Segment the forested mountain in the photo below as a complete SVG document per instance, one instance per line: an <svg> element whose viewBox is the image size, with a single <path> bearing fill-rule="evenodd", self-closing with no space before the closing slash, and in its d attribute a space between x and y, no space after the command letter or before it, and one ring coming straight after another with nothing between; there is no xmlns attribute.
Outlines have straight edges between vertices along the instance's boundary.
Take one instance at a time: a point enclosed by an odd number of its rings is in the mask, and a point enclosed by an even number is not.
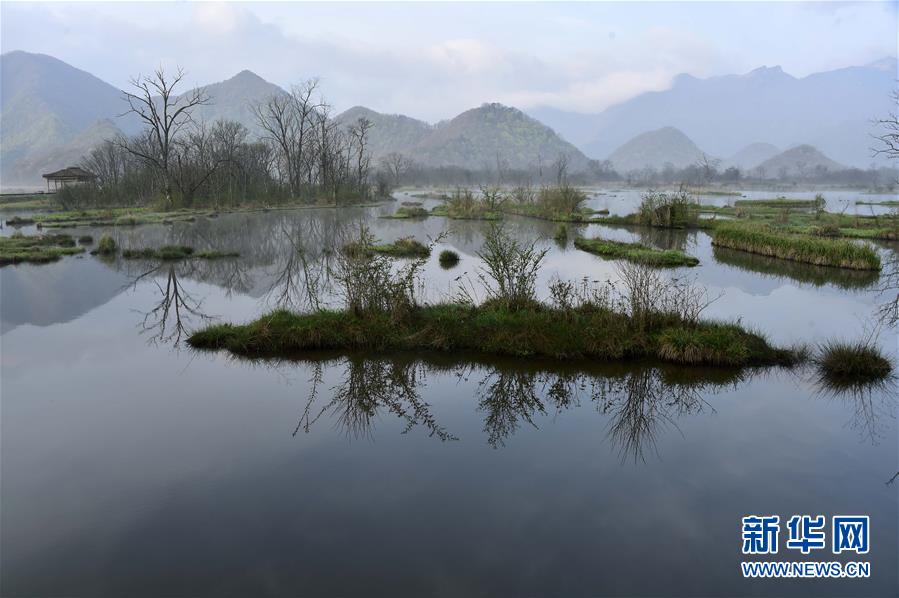
<svg viewBox="0 0 899 598"><path fill-rule="evenodd" d="M688 166L696 164L702 160L704 155L694 142L681 131L673 127L665 127L638 135L615 150L608 158L614 169L620 173L626 173L651 168L662 171L668 164L677 170Z"/></svg>
<svg viewBox="0 0 899 598"><path fill-rule="evenodd" d="M98 126L98 121L116 119L120 128L134 129L133 119L115 117L124 111L119 90L88 73L71 66L51 56L15 51L0 56L0 159L2 170L0 174L5 185L26 181L33 183L40 183L40 172L35 171L52 154L65 148L81 136L91 136Z"/></svg>
<svg viewBox="0 0 899 598"><path fill-rule="evenodd" d="M391 153L399 153L413 158L411 151L420 145L434 131L434 127L426 122L402 115L383 114L362 106L356 106L338 115L335 119L343 125L348 126L362 118L368 119L374 125L370 133L370 147L373 157L377 159Z"/></svg>
<svg viewBox="0 0 899 598"><path fill-rule="evenodd" d="M464 112L451 120L439 123L434 130L415 150L414 157L427 165L450 165L473 169L496 169L498 161L501 168L546 170L561 155L567 156L571 171L584 170L587 165L587 158L574 146L560 138L553 130L517 109L496 103L490 103Z"/></svg>
<svg viewBox="0 0 899 598"><path fill-rule="evenodd" d="M811 145L800 145L789 149L759 164L756 169L762 177L770 178L786 176L792 176L807 177L822 169L832 172L846 168L845 166L836 162Z"/></svg>

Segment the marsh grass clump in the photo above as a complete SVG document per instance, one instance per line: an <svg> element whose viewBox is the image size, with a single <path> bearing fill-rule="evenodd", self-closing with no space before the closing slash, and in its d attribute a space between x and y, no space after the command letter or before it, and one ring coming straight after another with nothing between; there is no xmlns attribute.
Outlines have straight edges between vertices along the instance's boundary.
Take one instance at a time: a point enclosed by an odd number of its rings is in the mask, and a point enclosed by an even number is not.
<svg viewBox="0 0 899 598"><path fill-rule="evenodd" d="M432 214L422 206L421 202L402 202L401 206L392 214L384 217L385 218L400 219L409 219L426 218Z"/></svg>
<svg viewBox="0 0 899 598"><path fill-rule="evenodd" d="M78 243L84 245L88 245L93 243L93 237L90 235L83 235L78 238Z"/></svg>
<svg viewBox="0 0 899 598"><path fill-rule="evenodd" d="M810 200L790 199L784 197L780 197L773 199L742 199L734 202L735 207L750 209L756 208L801 209L812 209L823 208L826 202L822 194L818 194L815 198Z"/></svg>
<svg viewBox="0 0 899 598"><path fill-rule="evenodd" d="M813 361L822 382L830 388L843 389L885 381L892 375L893 366L889 359L883 355L874 342L870 340L861 340L856 342L838 341L829 341L820 346Z"/></svg>
<svg viewBox="0 0 899 598"><path fill-rule="evenodd" d="M479 196L469 188L456 188L449 198L445 200L444 205L433 208L432 215L444 216L455 219L490 220L500 220L501 214L497 208L500 199L492 190L488 189L488 196Z"/></svg>
<svg viewBox="0 0 899 598"><path fill-rule="evenodd" d="M141 259L172 260L179 260L188 258L192 256L194 252L193 247L178 245L171 245L158 248L130 249L124 249L121 256L126 259Z"/></svg>
<svg viewBox="0 0 899 598"><path fill-rule="evenodd" d="M68 235L41 235L27 236L18 232L8 237L0 237L0 265L5 265L21 263L45 263L57 261L63 256L76 254L85 252L83 247L77 247L74 239Z"/></svg>
<svg viewBox="0 0 899 598"><path fill-rule="evenodd" d="M199 259L216 260L218 259L235 258L240 256L240 252L211 250L207 250L195 253L193 257Z"/></svg>
<svg viewBox="0 0 899 598"><path fill-rule="evenodd" d="M784 233L769 228L744 224L742 225L724 225L716 227L712 242L713 245L777 258L822 266L836 267L861 270L879 270L881 266L880 259L876 251L869 246L850 241Z"/></svg>
<svg viewBox="0 0 899 598"><path fill-rule="evenodd" d="M567 224L563 222L557 225L553 237L556 242L560 245L565 245L568 240L568 228Z"/></svg>
<svg viewBox="0 0 899 598"><path fill-rule="evenodd" d="M374 254L381 254L393 257L416 258L427 258L431 252L431 248L410 236L401 238L391 243L376 243L373 237L367 234L356 240L346 244L343 248L343 254L357 257Z"/></svg>
<svg viewBox="0 0 899 598"><path fill-rule="evenodd" d="M582 237L577 237L574 243L576 248L610 259L620 259L652 266L667 267L679 267L683 266L692 267L699 264L699 260L680 251L674 250L661 250L645 246L639 243L627 243L597 238L589 239Z"/></svg>
<svg viewBox="0 0 899 598"><path fill-rule="evenodd" d="M103 235L100 239L97 246L96 253L100 255L109 256L116 254L118 249L116 242L110 235Z"/></svg>
<svg viewBox="0 0 899 598"><path fill-rule="evenodd" d="M501 210L507 213L553 221L568 222L582 222L588 219L593 211L582 206L588 197L584 192L568 184L563 184L558 186L542 187L535 193L527 187L528 191L514 190L509 196L509 200L501 205Z"/></svg>
<svg viewBox="0 0 899 598"><path fill-rule="evenodd" d="M458 253L452 250L447 249L440 252L438 259L440 266L445 269L449 269L456 266L459 262L460 258Z"/></svg>
<svg viewBox="0 0 899 598"><path fill-rule="evenodd" d="M664 329L657 337L657 353L659 358L670 362L689 365L736 366L744 365L750 359L775 362L790 360L789 351L773 348L763 336L746 330L735 324L727 323L709 323L702 326L677 326Z"/></svg>
<svg viewBox="0 0 899 598"><path fill-rule="evenodd" d="M650 226L668 228L684 228L697 225L699 215L696 204L690 193L684 190L676 192L661 192L651 191L644 194L636 218L637 223Z"/></svg>

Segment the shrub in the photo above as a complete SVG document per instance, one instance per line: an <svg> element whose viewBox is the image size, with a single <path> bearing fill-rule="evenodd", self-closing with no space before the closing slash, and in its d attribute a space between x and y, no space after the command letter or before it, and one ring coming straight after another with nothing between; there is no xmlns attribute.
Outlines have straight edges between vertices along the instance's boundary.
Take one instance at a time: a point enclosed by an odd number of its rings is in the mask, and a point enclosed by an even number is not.
<svg viewBox="0 0 899 598"><path fill-rule="evenodd" d="M888 378L892 372L892 364L871 340L851 342L837 341L829 341L822 345L813 361L823 382L832 387L848 387L882 381Z"/></svg>
<svg viewBox="0 0 899 598"><path fill-rule="evenodd" d="M563 222L558 225L555 230L554 237L555 241L563 245L567 243L568 237L568 229L567 224Z"/></svg>
<svg viewBox="0 0 899 598"><path fill-rule="evenodd" d="M118 247L114 239L108 235L103 235L99 241L96 252L101 255L114 255L117 251Z"/></svg>
<svg viewBox="0 0 899 598"><path fill-rule="evenodd" d="M439 255L439 263L442 267L447 269L451 268L455 266L459 263L460 259L459 255L455 251L449 250L443 250Z"/></svg>
<svg viewBox="0 0 899 598"><path fill-rule="evenodd" d="M637 218L638 222L645 225L668 228L681 228L697 225L699 214L691 195L686 191L683 190L673 193L651 191L643 195Z"/></svg>
<svg viewBox="0 0 899 598"><path fill-rule="evenodd" d="M547 217L570 217L579 211L587 198L583 192L574 187L564 183L563 185L554 187L545 187L541 188L537 198L537 202L541 212Z"/></svg>
<svg viewBox="0 0 899 598"><path fill-rule="evenodd" d="M512 237L502 226L492 225L485 236L484 249L477 254L484 262L485 266L480 269L478 276L490 301L514 311L533 306L536 302L536 281L540 265L546 254L546 250L539 251L535 248L536 242L524 243ZM473 303L471 294L463 291L463 301Z"/></svg>

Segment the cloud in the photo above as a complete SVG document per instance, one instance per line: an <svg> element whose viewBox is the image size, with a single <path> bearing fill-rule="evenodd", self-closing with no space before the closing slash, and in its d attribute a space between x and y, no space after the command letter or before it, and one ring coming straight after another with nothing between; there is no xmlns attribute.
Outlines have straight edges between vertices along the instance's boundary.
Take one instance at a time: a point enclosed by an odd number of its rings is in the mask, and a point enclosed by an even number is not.
<svg viewBox="0 0 899 598"><path fill-rule="evenodd" d="M886 37L881 31L854 37L852 31L836 36L821 23L802 30L804 21L833 23L832 17L796 19L786 25L792 36L771 30L772 10L797 15L795 8L773 6L763 15L752 7L710 7L701 11L665 4L652 10L620 5L491 5L474 10L467 5L244 4L222 3L23 4L2 3L2 48L46 52L119 86L126 85L129 77L159 66L182 66L188 71L191 85L220 81L246 68L283 87L320 75L325 94L338 110L360 103L381 111L405 113L434 122L491 100L528 108L542 105L593 113L643 92L666 88L675 75L686 72L700 77L739 71L771 62L772 54L785 57L773 63L815 60L817 65L871 54ZM744 12L743 36L731 36L723 25L731 10ZM872 30L865 16L883 12L854 8L855 20ZM833 41L809 54L807 39Z"/></svg>

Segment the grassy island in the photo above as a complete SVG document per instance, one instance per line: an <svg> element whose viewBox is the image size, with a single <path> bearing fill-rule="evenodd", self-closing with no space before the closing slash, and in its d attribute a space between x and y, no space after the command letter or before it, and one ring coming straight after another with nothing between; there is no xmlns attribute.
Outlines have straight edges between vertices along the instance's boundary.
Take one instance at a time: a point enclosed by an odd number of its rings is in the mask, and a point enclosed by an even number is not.
<svg viewBox="0 0 899 598"><path fill-rule="evenodd" d="M627 243L597 238L589 239L582 237L576 237L574 244L576 248L610 259L621 259L653 266L667 267L694 266L699 265L699 259L676 250L661 250L645 246L639 243Z"/></svg>
<svg viewBox="0 0 899 598"><path fill-rule="evenodd" d="M315 350L441 351L460 352L468 351L497 355L567 359L615 360L651 358L678 364L733 366L794 365L800 358L797 352L771 347L764 338L735 324L709 323L688 324L673 318L661 318L657 324L646 328L639 326L627 315L599 309L561 309L540 305L514 310L497 305L473 306L443 304L421 307L398 320L386 312L358 314L348 311L323 311L301 315L280 309L246 325L217 324L196 332L187 340L192 347L200 349L226 349L238 355L256 357L288 356Z"/></svg>
<svg viewBox="0 0 899 598"><path fill-rule="evenodd" d="M70 235L43 235L29 236L17 234L6 237L0 237L0 266L21 263L45 263L57 261L63 256L83 253L86 249L77 246L75 241Z"/></svg>
<svg viewBox="0 0 899 598"><path fill-rule="evenodd" d="M356 256L362 256L374 254L381 254L393 257L428 257L431 252L430 247L420 242L410 236L401 238L389 244L357 241L349 243L342 248L345 254Z"/></svg>
<svg viewBox="0 0 899 598"><path fill-rule="evenodd" d="M879 270L881 266L879 255L870 246L849 241L804 235L782 233L769 228L743 225L722 225L715 228L712 245L788 260L822 266L835 267L859 270Z"/></svg>
<svg viewBox="0 0 899 598"><path fill-rule="evenodd" d="M419 275L428 260L418 257L397 271L388 257L367 251L341 251L333 277L346 304L343 310L323 309L303 314L279 309L246 325L216 324L192 334L188 344L197 349L226 349L238 355L253 357L287 357L315 350L438 351L560 359L617 360L650 359L680 364L727 366L793 365L805 357L802 351L772 347L763 337L736 324L704 321L699 317L708 302L706 293L683 279L665 277L660 269L626 262L619 270L626 290L617 295L607 283L594 288L559 280L550 284L551 304L538 301L536 291L539 268L546 252L509 235L502 227L494 226L486 233L484 248L478 255L484 263L476 271L485 300L477 302L462 288L455 302L425 305L419 303L415 293L423 286ZM372 244L370 233L362 227L358 243L361 248Z"/></svg>
<svg viewBox="0 0 899 598"><path fill-rule="evenodd" d="M239 257L239 253L210 250L199 252L195 252L194 248L187 246L179 246L164 246L159 248L125 249L122 252L122 257L126 259L141 259L171 261L191 258L204 259L219 259L235 257Z"/></svg>

